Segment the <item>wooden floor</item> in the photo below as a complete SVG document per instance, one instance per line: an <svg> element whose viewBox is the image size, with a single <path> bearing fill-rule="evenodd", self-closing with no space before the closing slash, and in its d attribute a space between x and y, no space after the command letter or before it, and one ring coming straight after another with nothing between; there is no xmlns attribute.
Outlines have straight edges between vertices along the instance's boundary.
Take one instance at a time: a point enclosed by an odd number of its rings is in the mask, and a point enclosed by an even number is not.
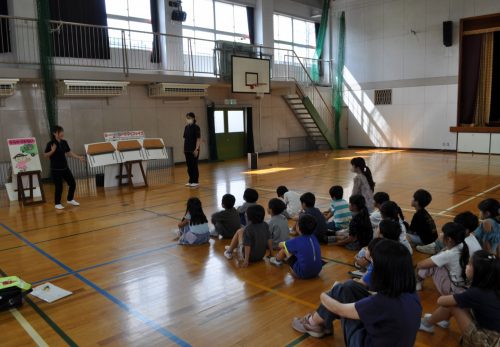
<svg viewBox="0 0 500 347"><path fill-rule="evenodd" d="M353 156L364 156L373 172L378 191L385 191L403 207L408 219L412 216L410 205L412 194L418 188L428 189L433 195L430 211L440 226L462 210L476 211L479 200L488 197L500 198L500 156L467 155L435 152L345 150L334 152L320 152L265 156L260 159L260 170L248 174L244 160L201 165L201 188L195 189L185 188L185 166L176 167L147 189L88 189L87 182L78 182L81 207L55 211L51 202L42 206L24 207L7 203L3 192L0 213L0 268L5 274L18 276L35 285L49 281L74 294L51 305L32 297L20 310L22 326L12 312L0 312L1 346L34 346L36 340L51 346L77 345L86 346L285 346L343 346L343 338L339 323L335 324L335 336L319 340L296 333L290 326L292 318L313 310L319 304L319 295L337 281L347 279L354 253L338 247L322 246L323 256L328 262L319 278L305 281L292 278L285 267L278 268L264 262L240 270L234 261L227 261L223 256L225 241L211 241L209 246L182 247L175 244L172 232L184 212L186 199L195 195L202 200L207 216L217 210L223 193L231 192L241 204L244 187L254 187L260 192L260 204L267 205L277 186L283 184L300 192L310 191L316 194L319 207L326 208L329 202L328 189L332 184L341 184L349 196L352 185L349 160ZM458 345L459 335L454 321L449 331L437 328L434 335L418 333L417 346ZM421 296L425 313L434 309L437 296L431 281L426 281ZM53 192L50 186L47 193L51 201ZM414 254L415 261L424 258L419 254Z"/></svg>

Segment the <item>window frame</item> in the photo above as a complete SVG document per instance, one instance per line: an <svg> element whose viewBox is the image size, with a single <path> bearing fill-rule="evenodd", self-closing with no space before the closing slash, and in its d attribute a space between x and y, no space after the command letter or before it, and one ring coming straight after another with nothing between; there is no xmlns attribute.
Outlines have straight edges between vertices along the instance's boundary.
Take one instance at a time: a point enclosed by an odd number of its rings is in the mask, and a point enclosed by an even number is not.
<svg viewBox="0 0 500 347"><path fill-rule="evenodd" d="M312 23L315 25L316 22L307 20L302 18L292 16L278 12L273 12L273 26L276 24L275 20L275 16L287 17L291 19L291 29L292 41L288 41L276 39L273 30L273 48L281 49L283 48L276 47L276 44L285 45L291 46L292 50L296 52L296 47L305 49L310 50L316 50L316 41L314 46L295 42L294 31L294 21L300 21L308 23ZM313 59L313 56L309 57L303 57L298 55L299 58L309 59ZM315 34L315 41L317 40L316 33Z"/></svg>

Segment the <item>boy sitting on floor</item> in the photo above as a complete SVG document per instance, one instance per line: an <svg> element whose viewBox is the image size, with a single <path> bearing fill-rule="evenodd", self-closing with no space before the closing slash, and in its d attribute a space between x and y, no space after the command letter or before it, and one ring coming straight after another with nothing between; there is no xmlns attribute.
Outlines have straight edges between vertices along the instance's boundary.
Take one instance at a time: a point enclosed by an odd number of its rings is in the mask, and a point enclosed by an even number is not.
<svg viewBox="0 0 500 347"><path fill-rule="evenodd" d="M254 262L261 261L266 254L268 248L270 252L269 256L272 256L272 240L268 224L264 222L265 212L264 208L259 205L251 205L246 211L246 216L249 224L244 228L239 229L234 236L230 245L225 247L224 256L229 260L233 258L233 251L238 248L240 257L243 261L241 267L247 267L250 262Z"/></svg>
<svg viewBox="0 0 500 347"><path fill-rule="evenodd" d="M211 237L221 237L227 239L231 239L239 228L241 227L240 218L238 211L234 207L235 201L236 201L234 196L230 194L225 194L222 198L222 206L224 210L217 212L212 215L211 220L212 224L214 224L215 228L211 233Z"/></svg>
<svg viewBox="0 0 500 347"><path fill-rule="evenodd" d="M296 278L307 279L317 277L321 270L323 265L321 258L321 254L319 242L313 234L317 224L315 218L310 215L304 214L300 216L298 223L298 230L301 236L285 241L280 244L281 248L275 259L273 256L269 261L275 265L281 265L283 260L290 266L292 273Z"/></svg>
<svg viewBox="0 0 500 347"><path fill-rule="evenodd" d="M324 213L327 221L333 218L333 220L327 223L328 230L336 231L348 228L351 217L351 212L349 209L349 205L347 201L343 199L343 188L340 186L332 186L329 191L332 200L330 209Z"/></svg>
<svg viewBox="0 0 500 347"><path fill-rule="evenodd" d="M282 200L277 198L274 198L269 201L268 206L268 213L272 216L268 223L271 235L273 242L273 249L278 249L281 242L288 240L289 234L288 220L283 214L286 208L285 204Z"/></svg>

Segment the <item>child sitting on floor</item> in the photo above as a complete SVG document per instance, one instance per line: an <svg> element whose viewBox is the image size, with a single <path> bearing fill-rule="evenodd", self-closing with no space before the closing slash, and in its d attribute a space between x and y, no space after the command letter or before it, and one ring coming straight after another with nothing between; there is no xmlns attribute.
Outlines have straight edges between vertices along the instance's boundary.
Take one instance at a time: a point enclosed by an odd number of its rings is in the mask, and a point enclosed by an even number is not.
<svg viewBox="0 0 500 347"><path fill-rule="evenodd" d="M474 232L475 235L482 245L483 249L500 257L500 203L496 199L487 199L481 202L478 207L480 211L480 217L483 221Z"/></svg>
<svg viewBox="0 0 500 347"><path fill-rule="evenodd" d="M289 191L286 186L279 186L276 191L279 199L283 200L286 205L286 209L283 214L288 218L296 218L301 210L300 195L293 191Z"/></svg>
<svg viewBox="0 0 500 347"><path fill-rule="evenodd" d="M273 249L278 249L281 242L288 240L289 236L289 230L288 221L286 217L282 214L285 211L286 207L285 203L280 199L274 198L269 201L268 206L268 213L272 216L268 223L271 235L273 242Z"/></svg>
<svg viewBox="0 0 500 347"><path fill-rule="evenodd" d="M487 346L500 346L500 259L487 251L481 250L473 254L466 268L466 274L472 285L464 293L442 296L438 298L439 311L431 317L423 317L420 329L433 333L433 325L439 322L448 320L450 316L454 316L462 335L461 345L466 347Z"/></svg>
<svg viewBox="0 0 500 347"><path fill-rule="evenodd" d="M241 265L243 267L247 267L250 262L254 262L261 261L266 254L268 248L271 256L273 251L272 246L272 240L268 224L264 222L265 212L264 208L259 205L252 205L247 208L246 213L246 217L249 222L247 226L238 230L234 236L230 245L225 247L224 256L229 260L233 258L233 251L238 247L240 259L243 261Z"/></svg>
<svg viewBox="0 0 500 347"><path fill-rule="evenodd" d="M412 219L407 235L410 242L413 246L422 245L426 245L433 242L437 239L437 229L434 220L425 208L429 205L432 200L432 196L427 190L419 189L413 195L412 205L416 211Z"/></svg>
<svg viewBox="0 0 500 347"><path fill-rule="evenodd" d="M364 197L361 195L354 195L349 198L349 207L353 216L348 229L339 231L336 232L335 241L334 245L345 245L348 250L359 250L363 247L367 246L373 237L373 230L369 216L369 214Z"/></svg>
<svg viewBox="0 0 500 347"><path fill-rule="evenodd" d="M333 218L333 220L327 223L327 229L333 231L340 230L348 228L349 222L351 218L351 213L349 209L349 206L347 201L343 199L343 188L340 186L332 186L329 191L331 199L331 207L328 211L324 212L325 218L327 221Z"/></svg>
<svg viewBox="0 0 500 347"><path fill-rule="evenodd" d="M326 221L321 211L317 208L315 206L316 199L314 193L308 192L303 194L300 198L301 203L302 207L302 211L300 215L305 214L312 215L315 219L317 224L315 229L314 234L317 238L319 242L328 243L328 231ZM297 228L297 224L296 224L292 233L294 234L298 234Z"/></svg>
<svg viewBox="0 0 500 347"><path fill-rule="evenodd" d="M187 202L187 206L185 215L181 222L178 225L179 229L178 234L179 240L179 244L184 245L191 245L208 243L210 236L208 221L203 211L201 201L197 198L190 198Z"/></svg>
<svg viewBox="0 0 500 347"><path fill-rule="evenodd" d="M230 194L225 194L222 198L222 206L225 210L214 213L211 218L211 221L215 228L211 234L211 236L216 237L220 237L228 239L232 238L237 230L241 227L240 218L238 211L234 207L235 201L235 197Z"/></svg>
<svg viewBox="0 0 500 347"><path fill-rule="evenodd" d="M465 241L468 245L470 254L473 254L477 251L482 249L481 245L475 236L473 232L478 228L479 224L478 217L471 212L470 211L466 211L455 216L453 222L460 224L465 227L466 231L466 236ZM430 244L423 246L417 246L416 249L421 253L433 255L438 253L445 247L442 238L441 234L436 241Z"/></svg>
<svg viewBox="0 0 500 347"><path fill-rule="evenodd" d="M370 214L370 218L374 232L374 236L378 234L378 226L382 218L380 210L381 205L385 202L390 200L389 194L388 194L384 192L378 192L373 195L374 204L374 211Z"/></svg>
<svg viewBox="0 0 500 347"><path fill-rule="evenodd" d="M281 266L281 262L286 259L286 263L290 266L293 275L298 278L307 279L317 277L321 270L323 265L322 263L320 246L318 240L313 234L317 224L315 218L310 215L304 214L300 216L298 223L298 229L300 236L281 243L279 251L275 258L271 258L270 263Z"/></svg>
<svg viewBox="0 0 500 347"><path fill-rule="evenodd" d="M238 212L240 216L240 222L243 226L247 225L247 220L245 216L246 211L248 207L256 205L258 200L259 196L258 192L254 189L250 188L246 188L244 192L243 198L245 202L240 206L237 209Z"/></svg>
<svg viewBox="0 0 500 347"><path fill-rule="evenodd" d="M469 260L469 252L468 247L464 240L465 238L465 229L461 224L450 222L444 225L442 229L443 233L443 241L446 248L441 252L429 258L419 262L416 267L417 271L417 290L422 290L422 285L424 278L432 276L433 281L436 288L441 295L448 295L461 293L466 290L467 280L465 270L467 264ZM441 317L439 307L433 314L428 316L422 323L420 328L425 331L430 331L432 327L428 321L434 322L438 322L441 327L447 328L449 325L448 317Z"/></svg>

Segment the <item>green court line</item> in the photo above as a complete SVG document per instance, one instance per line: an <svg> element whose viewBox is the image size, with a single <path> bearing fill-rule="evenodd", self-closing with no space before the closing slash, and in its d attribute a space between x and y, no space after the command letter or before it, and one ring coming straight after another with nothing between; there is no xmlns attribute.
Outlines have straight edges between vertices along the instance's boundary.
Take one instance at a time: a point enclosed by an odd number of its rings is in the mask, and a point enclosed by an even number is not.
<svg viewBox="0 0 500 347"><path fill-rule="evenodd" d="M321 258L327 261L336 263L344 265L355 268L356 267L352 264L348 263L338 260L325 257L323 257Z"/></svg>
<svg viewBox="0 0 500 347"><path fill-rule="evenodd" d="M71 339L45 312L35 303L28 297L25 295L24 299L40 316L69 346L74 347L78 347L78 344ZM7 274L4 271L0 269L0 275L7 278Z"/></svg>
<svg viewBox="0 0 500 347"><path fill-rule="evenodd" d="M309 335L307 334L303 334L303 335L295 339L291 342L284 346L288 347L292 347L296 346L308 338L309 338Z"/></svg>

